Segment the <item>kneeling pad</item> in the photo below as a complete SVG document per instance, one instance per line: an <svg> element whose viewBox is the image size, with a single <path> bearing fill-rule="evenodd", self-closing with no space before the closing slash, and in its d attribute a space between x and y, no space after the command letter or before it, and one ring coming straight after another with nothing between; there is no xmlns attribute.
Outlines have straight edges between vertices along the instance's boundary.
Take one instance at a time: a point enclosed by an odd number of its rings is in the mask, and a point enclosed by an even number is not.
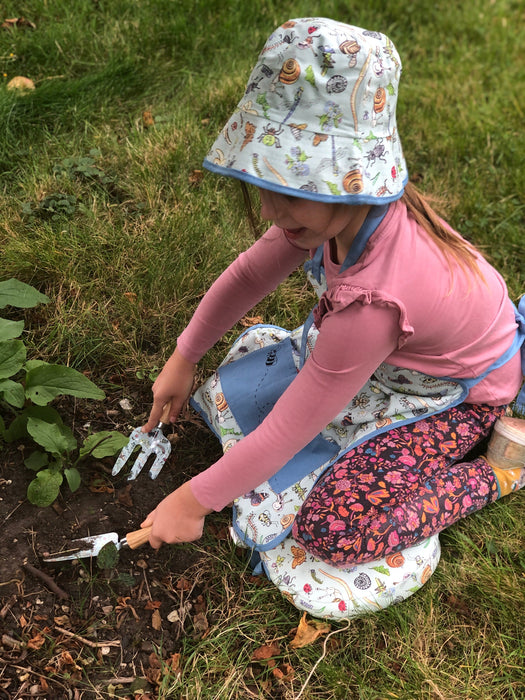
<svg viewBox="0 0 525 700"><path fill-rule="evenodd" d="M433 535L418 544L380 559L348 568L340 569L321 561L298 546L293 538L288 536L274 549L259 552L265 573L287 599L296 607L316 617L331 619L344 619L375 611L405 600L423 586L437 567L440 556L440 547L438 535Z"/></svg>

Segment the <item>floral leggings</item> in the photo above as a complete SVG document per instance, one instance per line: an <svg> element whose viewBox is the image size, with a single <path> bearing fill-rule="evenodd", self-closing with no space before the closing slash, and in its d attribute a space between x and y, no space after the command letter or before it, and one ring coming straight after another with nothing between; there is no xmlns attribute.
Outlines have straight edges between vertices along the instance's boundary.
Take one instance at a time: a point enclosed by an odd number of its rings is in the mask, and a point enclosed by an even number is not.
<svg viewBox="0 0 525 700"><path fill-rule="evenodd" d="M494 472L482 456L467 462L460 462L482 439L488 436L494 423L505 413L505 407L492 407L485 405L462 404L441 413L389 431L365 442L345 455L321 478L307 498L296 518L292 534L300 546L318 558L340 568L381 558L392 552L404 549L442 530L458 520L498 499L498 483Z"/></svg>

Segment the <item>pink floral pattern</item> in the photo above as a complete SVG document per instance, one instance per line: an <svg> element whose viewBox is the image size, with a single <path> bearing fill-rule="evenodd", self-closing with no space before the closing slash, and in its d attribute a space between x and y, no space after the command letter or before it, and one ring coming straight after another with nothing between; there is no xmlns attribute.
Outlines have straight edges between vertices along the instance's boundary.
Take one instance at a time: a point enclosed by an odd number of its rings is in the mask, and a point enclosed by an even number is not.
<svg viewBox="0 0 525 700"><path fill-rule="evenodd" d="M345 455L318 482L299 511L293 527L293 538L312 555L339 568L375 560L411 546L440 531L498 498L498 485L494 473L483 456L467 462L460 462L482 439L488 436L495 421L504 414L506 408L483 405L462 404L436 415L389 431L365 442Z"/></svg>

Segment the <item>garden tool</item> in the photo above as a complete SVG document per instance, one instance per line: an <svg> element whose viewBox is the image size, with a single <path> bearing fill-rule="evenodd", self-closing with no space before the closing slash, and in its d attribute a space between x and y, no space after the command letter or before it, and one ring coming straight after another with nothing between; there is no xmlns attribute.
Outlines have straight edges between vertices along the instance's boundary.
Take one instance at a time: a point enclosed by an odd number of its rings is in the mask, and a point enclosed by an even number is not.
<svg viewBox="0 0 525 700"><path fill-rule="evenodd" d="M43 555L43 561L48 562L52 562L94 557L98 555L103 547L111 541L119 551L122 547L128 547L132 549L136 549L148 541L151 530L150 526L126 534L121 540L116 532L112 532L94 536L90 536L72 541L69 548L61 552Z"/></svg>
<svg viewBox="0 0 525 700"><path fill-rule="evenodd" d="M144 433L140 428L135 429L131 434L127 445L122 449L120 454L116 461L112 471L113 477L119 473L135 450L140 446L140 451L137 456L128 477L128 480L134 480L143 468L150 456L155 455L155 459L151 467L149 473L152 480L157 477L169 456L171 449L171 444L164 434L163 430L169 425L167 421L169 416L170 404L168 403L164 408L160 421L156 427L148 433Z"/></svg>

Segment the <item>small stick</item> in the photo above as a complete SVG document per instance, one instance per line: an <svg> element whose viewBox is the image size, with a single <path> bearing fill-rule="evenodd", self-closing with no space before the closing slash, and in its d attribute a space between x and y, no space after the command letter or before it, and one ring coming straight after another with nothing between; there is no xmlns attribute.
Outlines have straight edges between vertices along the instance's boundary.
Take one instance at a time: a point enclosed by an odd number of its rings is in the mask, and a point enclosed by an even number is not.
<svg viewBox="0 0 525 700"><path fill-rule="evenodd" d="M55 625L55 629L60 632L81 642L84 644L93 648L110 647L120 647L120 641L94 642L74 633L70 631Z"/></svg>
<svg viewBox="0 0 525 700"><path fill-rule="evenodd" d="M70 597L69 594L59 587L51 577L28 563L22 565L24 569L25 569L36 577L42 580L48 588L62 599L67 599Z"/></svg>

